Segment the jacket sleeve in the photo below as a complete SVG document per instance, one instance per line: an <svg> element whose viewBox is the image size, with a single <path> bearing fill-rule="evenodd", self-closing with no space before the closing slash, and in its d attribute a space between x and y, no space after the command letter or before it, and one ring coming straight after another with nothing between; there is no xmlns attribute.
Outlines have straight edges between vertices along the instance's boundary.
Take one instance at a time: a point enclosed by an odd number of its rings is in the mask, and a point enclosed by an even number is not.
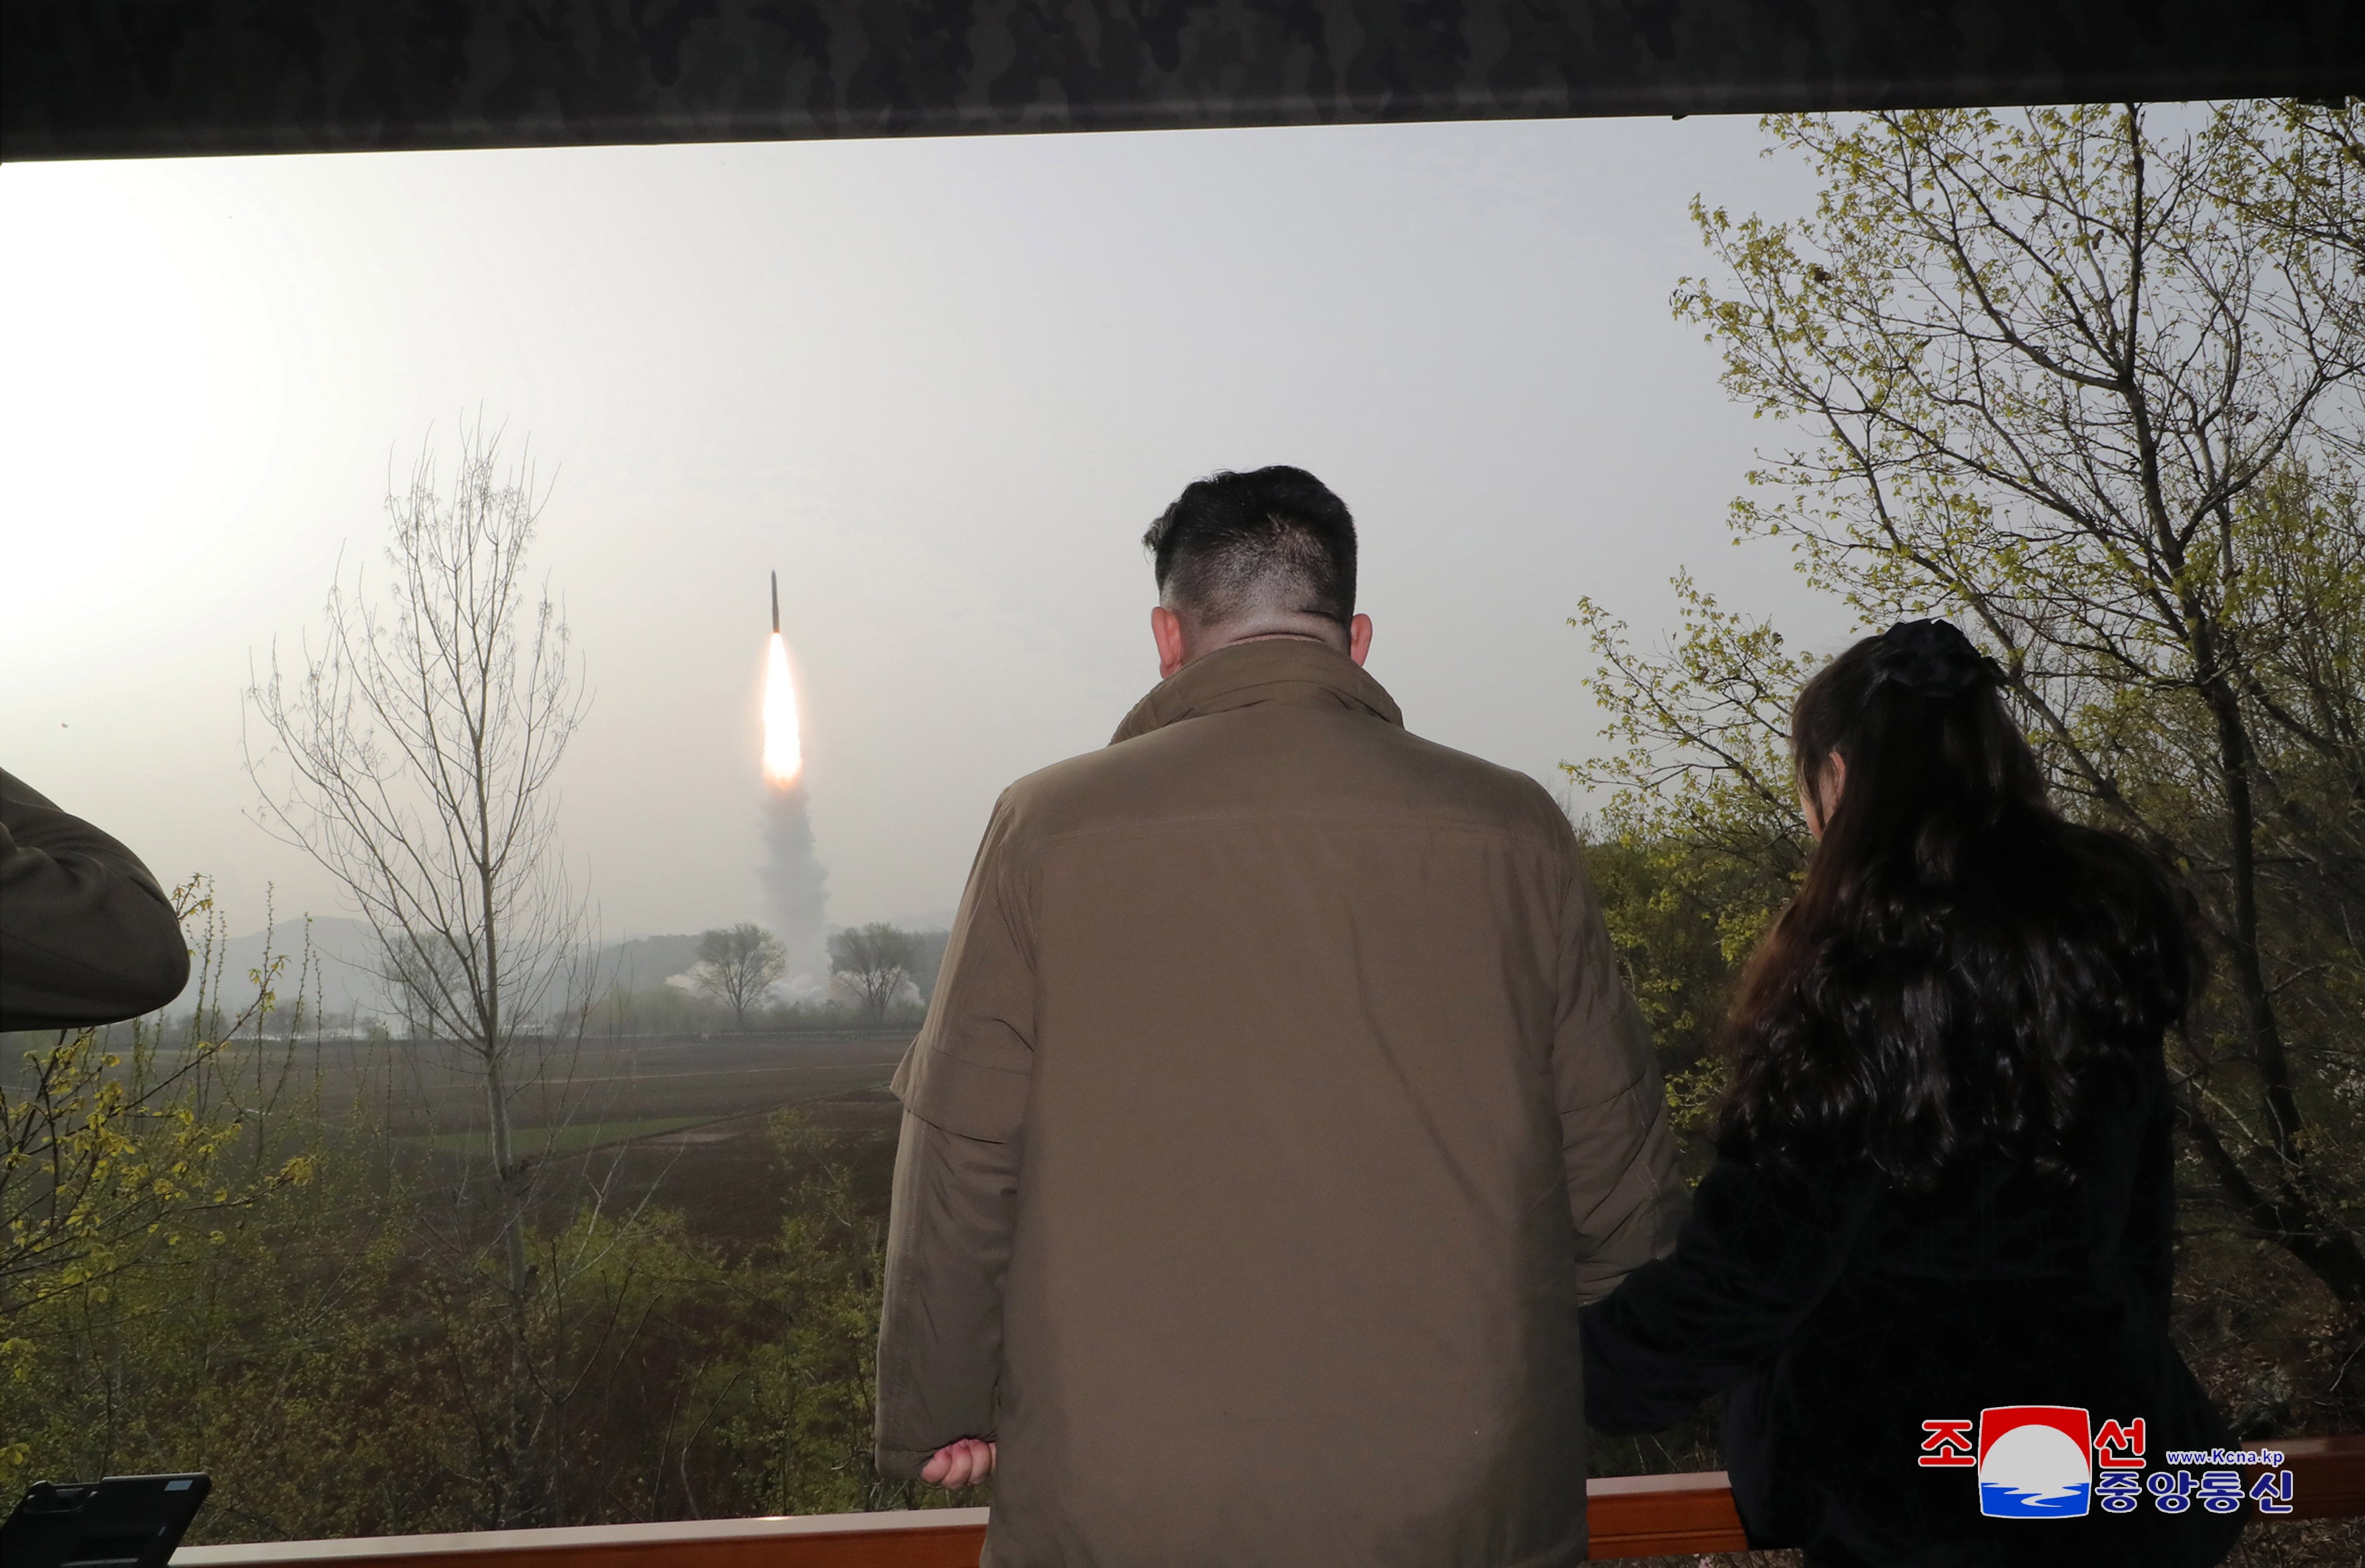
<svg viewBox="0 0 2365 1568"><path fill-rule="evenodd" d="M168 897L137 857L118 841L56 806L11 775L0 771L0 1031L80 1027L128 1019L166 1005L183 991L189 974L189 954Z"/></svg>
<svg viewBox="0 0 2365 1568"><path fill-rule="evenodd" d="M895 1076L894 1089L905 1108L892 1193L878 1365L876 1461L889 1479L912 1479L936 1450L962 1437L992 1437L1001 1361L1003 1287L1014 1230L1023 1129L1033 1059L1034 990L1029 938L1005 854L1011 818L1006 801L997 806L961 902L927 1020Z"/></svg>
<svg viewBox="0 0 2365 1568"><path fill-rule="evenodd" d="M1568 1194L1576 1234L1579 1301L1603 1297L1628 1273L1669 1249L1686 1209L1687 1193L1676 1170L1675 1144L1661 1077L1640 1012L1623 984L1597 897L1579 863L1574 866L1561 924L1558 1006L1552 1056Z"/></svg>
<svg viewBox="0 0 2365 1568"><path fill-rule="evenodd" d="M1767 1367L1787 1338L1836 1282L1881 1189L1877 1174L1862 1169L1799 1175L1770 1173L1728 1157L1701 1182L1672 1255L1643 1264L1608 1297L1581 1312L1586 1417L1593 1428L1611 1435L1658 1431L1689 1415L1703 1398Z"/></svg>

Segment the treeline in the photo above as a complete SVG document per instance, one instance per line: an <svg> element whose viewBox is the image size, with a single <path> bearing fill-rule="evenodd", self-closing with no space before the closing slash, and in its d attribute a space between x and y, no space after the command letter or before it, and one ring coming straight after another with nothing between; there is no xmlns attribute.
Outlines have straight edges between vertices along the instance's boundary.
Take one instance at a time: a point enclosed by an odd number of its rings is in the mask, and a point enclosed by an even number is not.
<svg viewBox="0 0 2365 1568"><path fill-rule="evenodd" d="M651 983L626 970L607 975L584 1019L590 1035L612 1038L720 1029L791 1031L916 1025L925 1015L949 935L944 930L910 931L882 921L834 932L828 939L829 984L822 995L782 995L782 983L790 980L790 957L777 935L752 922L707 931L699 939L696 960L684 974Z"/></svg>
<svg viewBox="0 0 2365 1568"><path fill-rule="evenodd" d="M603 989L590 1006L585 1029L588 1038L611 1040L656 1036L735 1032L823 1032L886 1027L915 1027L925 1015L925 1002L905 994L874 1011L860 999L838 995L797 1001L773 997L735 1011L727 1003L687 988L668 983L629 985L617 981Z"/></svg>

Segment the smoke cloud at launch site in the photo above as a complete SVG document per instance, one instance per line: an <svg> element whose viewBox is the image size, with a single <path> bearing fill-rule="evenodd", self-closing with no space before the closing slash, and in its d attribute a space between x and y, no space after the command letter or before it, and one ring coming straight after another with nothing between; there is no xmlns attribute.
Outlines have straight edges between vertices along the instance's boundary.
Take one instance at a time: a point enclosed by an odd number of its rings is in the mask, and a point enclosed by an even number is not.
<svg viewBox="0 0 2365 1568"><path fill-rule="evenodd" d="M816 995L825 991L829 970L825 934L826 871L816 857L804 781L801 777L786 784L767 781L763 811L764 860L757 872L764 890L768 923L788 949L789 975L783 989L794 996Z"/></svg>

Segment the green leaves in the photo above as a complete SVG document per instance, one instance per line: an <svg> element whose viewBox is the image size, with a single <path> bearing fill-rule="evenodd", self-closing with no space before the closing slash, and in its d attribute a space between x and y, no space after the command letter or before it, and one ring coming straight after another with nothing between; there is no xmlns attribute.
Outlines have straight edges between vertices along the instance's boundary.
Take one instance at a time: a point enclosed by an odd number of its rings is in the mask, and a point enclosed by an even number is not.
<svg viewBox="0 0 2365 1568"><path fill-rule="evenodd" d="M271 1092L232 1093L231 1073L262 1061L259 1048L237 1063L241 1033L259 1047L263 1022L275 1010L284 956L249 975L256 991L239 1016L226 1020L209 1000L219 980L210 958L220 934L207 884L200 878L174 890L174 905L200 956L198 997L185 1037L168 1047L158 1021L106 1031L60 1032L50 1044L24 1052L15 1078L0 1077L0 1364L19 1378L42 1347L23 1327L36 1308L61 1296L105 1303L118 1277L218 1216L252 1205L273 1191L308 1181L316 1167L310 1153L281 1149L231 1170L233 1154L263 1151L252 1136L251 1114L270 1105ZM110 1047L112 1037L129 1032L129 1055ZM12 1461L0 1450L0 1478Z"/></svg>
<svg viewBox="0 0 2365 1568"><path fill-rule="evenodd" d="M1610 794L1597 819L1586 824L1588 863L1629 983L1659 1048L1678 1128L1696 1138L1705 1137L1725 1077L1713 1046L1732 975L1789 896L1810 847L1788 756L1788 705L1811 667L1768 622L1732 614L1683 573L1674 579L1679 629L1653 650L1637 650L1626 624L1586 598L1571 623L1586 633L1596 662L1587 687L1604 716L1608 755L1564 767L1575 784Z"/></svg>
<svg viewBox="0 0 2365 1568"><path fill-rule="evenodd" d="M1788 541L1807 577L1873 625L1928 613L1955 617L2007 667L2011 699L2068 810L2129 833L2184 870L2220 948L2221 975L2182 1060L2191 1129L2244 1221L2287 1245L2346 1301L2365 1300L2365 1146L2356 1026L2365 991L2365 530L2357 503L2365 411L2365 105L2225 104L2193 109L2117 106L1768 117L1769 154L1806 158L1821 185L1810 212L1771 218L1692 204L1714 275L1680 281L1672 308L1721 349L1726 388L1775 429L1730 517L1735 538ZM1621 624L1585 600L1611 754L1572 773L1610 794L1605 836L1661 880L1615 915L1647 1008L1697 991L1673 969L1675 903L1722 908L1723 959L1740 951L1804 853L1781 795L1778 709L1806 672L1767 627L1725 613L1679 578L1680 635L1651 655L1633 653ZM1699 1008L1688 1000L1653 1021L1694 1029Z"/></svg>
<svg viewBox="0 0 2365 1568"><path fill-rule="evenodd" d="M1774 626L1724 610L1685 573L1673 579L1680 630L1652 652L1633 648L1625 624L1587 597L1570 623L1586 633L1597 665L1586 685L1605 717L1604 734L1615 749L1606 757L1564 766L1577 784L1613 790L1603 814L1609 834L1639 842L1670 838L1713 853L1794 871L1802 863L1807 841L1787 757L1788 707L1810 666L1789 650Z"/></svg>

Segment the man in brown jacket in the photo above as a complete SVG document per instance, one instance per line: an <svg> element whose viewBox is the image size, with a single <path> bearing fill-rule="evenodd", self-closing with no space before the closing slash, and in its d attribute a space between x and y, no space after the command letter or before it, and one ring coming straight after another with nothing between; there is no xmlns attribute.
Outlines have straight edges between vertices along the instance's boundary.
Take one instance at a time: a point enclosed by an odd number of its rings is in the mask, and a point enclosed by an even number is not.
<svg viewBox="0 0 2365 1568"><path fill-rule="evenodd" d="M1149 532L1161 601L1151 616L1162 678L1106 746L1014 783L993 810L958 917L928 1019L894 1081L903 1106L879 1358L878 1460L884 1474L959 1486L993 1475L986 1562L1001 1568L1058 1564L1490 1567L1577 1562L1586 1552L1578 1309L1671 1244L1682 1204L1661 1084L1566 820L1534 780L1409 735L1394 701L1362 668L1372 624L1353 610L1354 534L1347 510L1309 474L1272 468L1194 483Z"/></svg>

